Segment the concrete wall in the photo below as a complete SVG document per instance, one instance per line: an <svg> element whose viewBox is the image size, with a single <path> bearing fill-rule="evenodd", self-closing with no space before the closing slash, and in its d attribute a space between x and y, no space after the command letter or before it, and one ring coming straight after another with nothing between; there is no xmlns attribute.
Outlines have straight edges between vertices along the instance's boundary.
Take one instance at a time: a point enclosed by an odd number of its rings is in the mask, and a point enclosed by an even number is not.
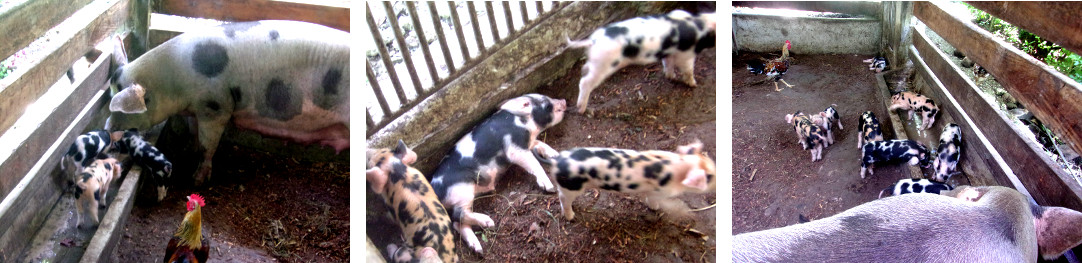
<svg viewBox="0 0 1082 263"><path fill-rule="evenodd" d="M550 17L505 46L499 49L476 66L369 138L368 149L389 147L401 139L418 154L419 160L414 166L426 174L430 173L458 139L484 118L494 113L499 104L508 99L532 92L539 86L559 78L570 72L578 75L579 68L572 68L574 64L584 57L582 49L565 50L566 43L564 35L574 39L583 38L596 29L606 24L645 14L665 13L677 7L691 11L701 4L688 2L576 2L557 11Z"/></svg>
<svg viewBox="0 0 1082 263"><path fill-rule="evenodd" d="M791 52L797 54L856 54L875 55L879 50L882 31L881 23L877 19L861 18L829 18L793 17L770 15L748 14L733 14L733 28L738 51L768 52L780 52L785 41L789 40L792 45Z"/></svg>

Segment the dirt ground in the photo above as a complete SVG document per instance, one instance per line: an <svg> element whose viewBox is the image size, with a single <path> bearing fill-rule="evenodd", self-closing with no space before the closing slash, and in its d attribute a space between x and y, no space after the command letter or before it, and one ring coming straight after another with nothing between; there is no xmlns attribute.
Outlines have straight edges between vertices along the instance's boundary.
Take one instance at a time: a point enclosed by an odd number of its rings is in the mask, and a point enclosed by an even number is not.
<svg viewBox="0 0 1082 263"><path fill-rule="evenodd" d="M898 180L910 177L904 164L877 165L874 174L865 179L860 178L860 153L857 148L858 118L863 111L872 110L880 120L885 139L896 139L884 103L878 98L875 75L861 60L869 57L853 55L798 55L783 78L795 87L776 92L771 81L754 84L767 77L749 73L746 69L746 62L760 57L775 58L776 54L742 53L733 60L732 70L733 74L733 234L737 234L796 224L801 213L812 220L833 215L852 207L876 199L880 191ZM834 130L835 143L824 150L821 160L812 163L809 151L802 150L791 125L785 122L785 115L799 111L816 113L835 103L845 129Z"/></svg>
<svg viewBox="0 0 1082 263"><path fill-rule="evenodd" d="M164 255L166 245L185 215L185 196L196 192L206 198L206 205L202 210L204 236L209 238L211 246L209 262L346 262L349 257L349 184L349 165L337 163L312 162L286 156L275 155L231 144L223 140L215 156L213 178L209 186L198 188L183 184L169 189L168 195L160 204L153 201L152 185L144 185L133 208L123 236L114 255L115 262L159 262Z"/></svg>
<svg viewBox="0 0 1082 263"><path fill-rule="evenodd" d="M716 253L716 194L685 194L680 197L694 210L687 219L671 219L651 210L636 197L615 192L591 190L575 201L576 218L569 222L562 217L558 197L539 189L531 175L515 166L497 182L496 193L475 198L474 211L487 214L496 221L496 226L488 229L475 228L484 249L484 255L475 253L456 235L456 251L464 262L714 262ZM561 123L541 134L538 138L559 150L581 147L613 147L644 150L652 149L675 150L677 146L699 139L705 144L704 151L716 158L716 76L715 65L716 49L708 49L697 57L695 71L700 88L693 88L665 79L660 63L646 66L630 66L616 73L592 93L589 106L594 112L590 116L569 112ZM389 241L401 244L400 233L389 218L383 215L386 208L380 201L374 201L369 189L367 225L368 233L377 247L383 249ZM539 93L567 100L569 105L574 105L581 62L565 77L538 89Z"/></svg>

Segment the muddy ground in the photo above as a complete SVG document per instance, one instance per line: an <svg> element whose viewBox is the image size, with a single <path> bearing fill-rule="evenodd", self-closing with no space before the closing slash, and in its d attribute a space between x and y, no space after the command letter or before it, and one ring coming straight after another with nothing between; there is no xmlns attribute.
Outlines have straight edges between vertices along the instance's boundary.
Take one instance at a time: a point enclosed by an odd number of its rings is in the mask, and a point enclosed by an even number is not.
<svg viewBox="0 0 1082 263"><path fill-rule="evenodd" d="M464 262L714 262L716 253L716 194L686 194L680 197L694 210L688 219L671 219L651 210L635 196L605 191L590 190L575 201L576 216L574 221L565 220L560 211L560 204L556 194L545 193L524 170L514 167L498 181L494 194L478 197L474 202L474 211L487 214L496 221L496 226L488 229L475 228L484 249L484 254L476 254L456 235L456 251ZM665 79L661 64L627 67L614 74L592 93L589 108L594 111L590 116L568 111L563 122L541 134L539 138L559 150L581 147L613 147L644 150L652 149L675 150L677 146L699 139L705 144L704 151L716 158L716 49L708 49L697 57L695 72L700 87L694 88ZM389 241L401 244L400 233L389 218L384 216L386 207L368 191L367 233L377 247L383 249ZM538 89L539 93L567 100L569 105L574 105L582 61L565 77Z"/></svg>
<svg viewBox="0 0 1082 263"><path fill-rule="evenodd" d="M833 215L860 204L876 199L880 191L898 180L911 177L904 164L878 165L874 174L865 179L860 178L860 153L857 148L858 118L863 111L870 110L876 114L887 139L895 138L884 102L879 99L874 72L869 70L862 60L869 57L853 55L798 55L783 79L795 87L776 92L772 81L757 83L766 75L753 75L746 70L746 62L760 57L775 58L776 54L743 53L734 58L732 67L733 79L733 234L737 234L785 226L798 223L798 217L802 214L813 220ZM845 129L834 130L835 143L824 150L821 160L812 163L809 151L802 150L791 125L785 122L785 115L798 111L816 113L835 103Z"/></svg>
<svg viewBox="0 0 1082 263"><path fill-rule="evenodd" d="M167 197L160 203L153 202L152 185L144 185L132 209L128 223L113 258L114 262L157 262L162 260L168 241L182 220L185 213L185 197L192 193L198 193L206 199L206 205L202 210L204 236L209 238L211 246L209 262L346 262L349 257L349 175L349 164L307 161L301 158L272 154L232 144L223 140L215 156L212 182L206 187L192 187L189 180L174 178L179 185L170 189ZM177 172L174 177L190 173Z"/></svg>

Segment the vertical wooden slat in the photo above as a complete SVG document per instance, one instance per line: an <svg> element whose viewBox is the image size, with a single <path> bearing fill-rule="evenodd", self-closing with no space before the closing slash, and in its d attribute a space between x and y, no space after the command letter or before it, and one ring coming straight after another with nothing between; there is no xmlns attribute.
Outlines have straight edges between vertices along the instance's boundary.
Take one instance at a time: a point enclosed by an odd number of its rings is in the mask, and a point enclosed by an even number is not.
<svg viewBox="0 0 1082 263"><path fill-rule="evenodd" d="M494 42L499 42L500 39L498 35L498 31L491 1L486 1L485 4L486 11L491 30L491 35Z"/></svg>
<svg viewBox="0 0 1082 263"><path fill-rule="evenodd" d="M467 64L471 60L471 56L468 51L467 45L463 31L463 24L460 19L457 10L456 6L453 1L447 1L448 5L451 11L452 18L454 22L454 27L457 37L461 51L464 62L463 64Z"/></svg>
<svg viewBox="0 0 1082 263"><path fill-rule="evenodd" d="M537 1L535 2L536 6L536 11L538 15L539 18L540 14L544 13L543 8L543 6L542 1Z"/></svg>
<svg viewBox="0 0 1082 263"><path fill-rule="evenodd" d="M449 75L456 73L456 68L453 63L451 54L449 49L449 45L446 38L443 30L441 21L440 21L436 6L434 1L427 2L429 7L431 18L437 34L440 44L443 53L442 54L449 72Z"/></svg>
<svg viewBox="0 0 1082 263"><path fill-rule="evenodd" d="M377 127L372 118L371 114L366 110L366 136L368 136L372 134L376 131L376 127Z"/></svg>
<svg viewBox="0 0 1082 263"><path fill-rule="evenodd" d="M366 61L366 73L369 80L370 85L374 91L378 103L385 116L391 113L389 106L381 89L378 83L378 79L376 77L373 71L371 66L368 66Z"/></svg>
<svg viewBox="0 0 1082 263"><path fill-rule="evenodd" d="M482 37L479 23L477 17L478 15L473 2L467 2L467 6L470 20L472 24L473 34L476 40L477 47L482 57L488 53Z"/></svg>
<svg viewBox="0 0 1082 263"><path fill-rule="evenodd" d="M383 42L382 36L379 32L378 27L371 13L372 8L369 5L366 11L366 17L373 39L377 42L376 45L389 76L389 77L401 103L405 103L406 99L404 92L393 64L390 59L390 55ZM375 78L373 77L373 84ZM393 14L388 15L392 16Z"/></svg>
<svg viewBox="0 0 1082 263"><path fill-rule="evenodd" d="M423 93L422 85L420 81L413 62L411 53L408 45L405 41L405 38L398 23L397 16L393 9L390 1L383 2L384 8L388 15L387 17L399 46L406 68L417 94ZM419 24L416 28L420 29ZM433 81L437 78L433 77ZM401 104L405 104L404 100Z"/></svg>
<svg viewBox="0 0 1082 263"><path fill-rule="evenodd" d="M416 10L414 2L406 2L408 12L415 27L415 31L417 34L418 38L425 60L430 75L433 81L434 85L439 82L440 79L434 65L435 62L432 57L427 39L424 32L419 16Z"/></svg>
<svg viewBox="0 0 1082 263"><path fill-rule="evenodd" d="M515 34L516 30L513 24L511 9L509 5L508 1L501 1L504 10L504 14L506 22L508 28L509 36Z"/></svg>
<svg viewBox="0 0 1082 263"><path fill-rule="evenodd" d="M520 6L521 15L523 28L527 25L529 20L528 17L527 11L527 7L525 2L519 2Z"/></svg>

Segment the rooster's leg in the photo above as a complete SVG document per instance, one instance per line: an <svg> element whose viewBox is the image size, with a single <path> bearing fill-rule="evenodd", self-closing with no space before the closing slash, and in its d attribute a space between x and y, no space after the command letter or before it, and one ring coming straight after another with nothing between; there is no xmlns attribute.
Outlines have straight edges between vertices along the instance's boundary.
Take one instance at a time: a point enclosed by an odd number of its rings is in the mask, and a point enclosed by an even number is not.
<svg viewBox="0 0 1082 263"><path fill-rule="evenodd" d="M775 90L780 92L781 90L777 84L777 82L774 82L775 86Z"/></svg>
<svg viewBox="0 0 1082 263"><path fill-rule="evenodd" d="M781 79L781 80L783 83L784 84L790 88L794 87L794 85L791 85L784 81L784 79Z"/></svg>

